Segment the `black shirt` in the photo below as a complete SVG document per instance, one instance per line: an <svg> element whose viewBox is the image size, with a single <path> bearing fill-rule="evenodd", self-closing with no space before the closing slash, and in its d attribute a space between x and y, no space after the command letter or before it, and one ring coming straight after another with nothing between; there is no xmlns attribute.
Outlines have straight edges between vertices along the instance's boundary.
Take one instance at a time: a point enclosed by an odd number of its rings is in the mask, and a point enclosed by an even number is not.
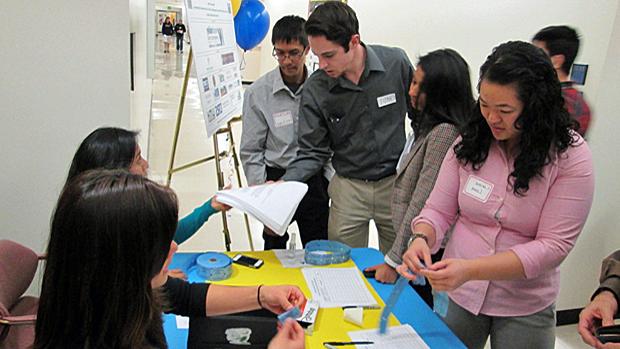
<svg viewBox="0 0 620 349"><path fill-rule="evenodd" d="M172 277L168 277L166 283L162 286L166 294L166 299L171 308L171 309L165 313L171 313L184 316L206 316L206 295L210 284L206 283L190 283L181 279Z"/></svg>
<svg viewBox="0 0 620 349"><path fill-rule="evenodd" d="M183 36L186 31L186 28L184 24L178 23L174 26L174 32L175 32L177 36Z"/></svg>
<svg viewBox="0 0 620 349"><path fill-rule="evenodd" d="M168 23L164 22L162 25L162 34L165 35L170 36L174 34L173 26L172 23Z"/></svg>

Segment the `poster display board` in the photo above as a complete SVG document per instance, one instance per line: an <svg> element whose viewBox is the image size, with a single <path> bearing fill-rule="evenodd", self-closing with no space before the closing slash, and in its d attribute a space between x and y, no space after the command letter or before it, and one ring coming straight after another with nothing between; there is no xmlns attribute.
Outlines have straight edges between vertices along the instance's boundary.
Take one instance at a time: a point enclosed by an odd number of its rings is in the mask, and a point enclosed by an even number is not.
<svg viewBox="0 0 620 349"><path fill-rule="evenodd" d="M230 0L186 0L187 17L198 86L208 137L210 137L231 118L240 114L242 107L242 91L239 58L236 43L232 10Z"/></svg>

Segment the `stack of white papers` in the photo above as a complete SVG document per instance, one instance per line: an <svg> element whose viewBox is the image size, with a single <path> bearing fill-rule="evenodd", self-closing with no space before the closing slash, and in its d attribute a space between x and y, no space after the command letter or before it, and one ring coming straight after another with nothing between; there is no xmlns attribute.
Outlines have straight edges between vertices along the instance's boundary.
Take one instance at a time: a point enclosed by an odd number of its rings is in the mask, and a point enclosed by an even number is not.
<svg viewBox="0 0 620 349"><path fill-rule="evenodd" d="M250 187L218 191L217 194L217 200L223 203L238 209L251 215L281 236L285 233L300 202L307 191L308 187L305 183L289 181L254 186Z"/></svg>
<svg viewBox="0 0 620 349"><path fill-rule="evenodd" d="M364 282L357 268L303 268L302 272L305 278L306 282L312 293L312 298L318 301L321 308L339 307L346 306L376 306L377 303Z"/></svg>
<svg viewBox="0 0 620 349"><path fill-rule="evenodd" d="M399 326L389 327L387 334L381 335L377 329L366 330L347 332L352 341L368 341L373 342L373 344L365 345L356 345L356 349L429 349L429 347L414 329L409 325L403 325Z"/></svg>

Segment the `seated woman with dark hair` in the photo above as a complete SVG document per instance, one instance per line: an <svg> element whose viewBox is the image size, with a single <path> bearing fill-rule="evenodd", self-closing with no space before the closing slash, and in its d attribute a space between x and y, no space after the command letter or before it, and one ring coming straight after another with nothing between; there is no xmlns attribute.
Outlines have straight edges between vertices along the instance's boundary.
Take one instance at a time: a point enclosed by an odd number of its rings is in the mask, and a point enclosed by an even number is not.
<svg viewBox="0 0 620 349"><path fill-rule="evenodd" d="M169 189L140 176L120 170L110 171L89 171L76 177L65 186L53 214L36 326L35 348L168 348L163 332L161 314L166 294L161 294L156 290L168 280L167 268L176 249L173 239L178 217L178 208L175 194ZM303 293L296 286L237 287L203 284L189 284L183 280L175 279L173 287L168 281L169 290L176 290L176 296L168 301L174 313L193 316L216 315L264 308L276 313L280 313L305 301ZM295 321L288 321L268 346L272 349L300 349L304 347L304 331Z"/></svg>
<svg viewBox="0 0 620 349"><path fill-rule="evenodd" d="M543 51L526 42L508 42L495 48L480 69L478 108L443 161L434 189L421 212L412 222L413 239L397 271L410 279L416 277L411 272L426 276L435 290L448 292L450 301L444 321L468 348L483 348L490 335L491 348L553 348L555 337L554 303L559 291L559 266L573 247L584 225L592 203L594 184L592 157L587 144L576 131L576 124L565 110L559 81L550 60ZM438 250L446 230L454 224L453 233L446 246L443 260L432 264L431 253ZM428 269L422 268L421 261L427 264Z"/></svg>
<svg viewBox="0 0 620 349"><path fill-rule="evenodd" d="M393 283L397 276L395 269L398 264L402 263L402 256L407 248L407 243L412 235L411 222L420 212L434 186L442 161L459 134L459 130L470 115L474 106L468 63L455 51L450 49L439 49L431 52L419 58L409 91L414 112L410 117L413 135L409 137L398 165L392 196L392 220L397 236L390 250L385 257L385 263L368 268L368 270L376 270L376 281ZM424 286L413 286L431 307L433 304L431 288L428 284ZM441 259L442 249L432 257L437 260ZM416 140L412 145L414 135Z"/></svg>
<svg viewBox="0 0 620 349"><path fill-rule="evenodd" d="M142 157L140 148L136 139L139 133L119 128L106 127L97 129L90 134L83 140L75 154L68 174L67 183L76 176L85 171L95 169L125 169L134 174L147 176L148 162ZM213 197L178 222L177 229L174 236L174 240L177 244L181 244L195 234L214 212L230 210L230 207L217 201L217 197Z"/></svg>

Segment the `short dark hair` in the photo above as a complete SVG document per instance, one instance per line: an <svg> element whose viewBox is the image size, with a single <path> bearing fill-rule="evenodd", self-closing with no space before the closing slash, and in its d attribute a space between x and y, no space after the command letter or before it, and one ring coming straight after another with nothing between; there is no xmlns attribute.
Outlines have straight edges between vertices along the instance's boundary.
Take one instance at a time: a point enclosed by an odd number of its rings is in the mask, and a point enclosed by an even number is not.
<svg viewBox="0 0 620 349"><path fill-rule="evenodd" d="M146 178L123 170L92 170L79 175L64 188L53 213L37 318L34 348L126 348L165 347L165 340L161 328L161 306L151 285L151 279L161 271L168 254L178 220L178 203L173 191Z"/></svg>
<svg viewBox="0 0 620 349"><path fill-rule="evenodd" d="M359 24L355 13L352 8L346 4L339 1L328 1L316 8L309 17L305 25L305 31L310 36L323 36L328 40L336 43L344 48L346 53L349 49L349 43L352 36L359 33Z"/></svg>
<svg viewBox="0 0 620 349"><path fill-rule="evenodd" d="M95 130L88 135L82 142L74 155L67 178L67 183L69 181L84 171L95 169L129 169L134 159L137 145L137 132L126 130L121 128L109 127L103 127Z"/></svg>
<svg viewBox="0 0 620 349"><path fill-rule="evenodd" d="M427 134L432 128L441 123L448 123L454 125L459 129L463 127L473 109L474 103L468 64L459 53L451 49L439 49L420 57L417 65L424 73L424 77L421 83L418 96L425 93L425 103L421 112L414 111L412 122L414 133L418 136Z"/></svg>
<svg viewBox="0 0 620 349"><path fill-rule="evenodd" d="M568 74L575 59L578 53L580 45L580 39L578 34L575 29L564 25L560 26L549 26L536 33L532 40L544 42L547 50L550 56L558 55L559 54L564 55L565 59L561 68L564 73Z"/></svg>
<svg viewBox="0 0 620 349"><path fill-rule="evenodd" d="M293 41L297 41L304 46L304 48L308 46L308 40L307 35L304 29L305 19L294 15L290 15L283 17L276 22L273 28L271 41L274 46L278 42L290 43Z"/></svg>
<svg viewBox="0 0 620 349"><path fill-rule="evenodd" d="M577 122L573 120L565 109L559 80L548 56L540 49L529 43L518 41L511 41L495 47L480 69L478 91L483 80L504 86L510 85L515 86L518 98L523 103L523 110L515 121L515 128L519 130L518 153L514 161L514 169L508 177L515 194L524 195L529 190L529 180L542 175L543 167L577 142ZM479 103L462 133L462 141L454 147L457 158L464 165L470 164L476 170L480 168L486 160L493 137L490 129L480 110Z"/></svg>

